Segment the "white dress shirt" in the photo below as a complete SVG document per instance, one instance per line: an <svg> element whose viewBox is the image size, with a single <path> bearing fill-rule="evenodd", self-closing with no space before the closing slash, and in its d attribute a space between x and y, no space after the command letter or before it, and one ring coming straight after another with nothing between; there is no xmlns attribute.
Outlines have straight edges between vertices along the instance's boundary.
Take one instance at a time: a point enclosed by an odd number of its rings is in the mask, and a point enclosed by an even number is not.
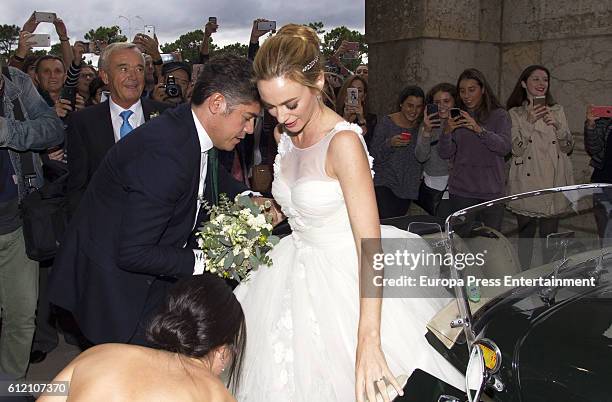
<svg viewBox="0 0 612 402"><path fill-rule="evenodd" d="M130 110L134 113L128 118L129 123L134 129L141 125L145 123L144 113L142 107L140 98L135 104L131 105L129 109L125 109L113 102L112 95L109 99L110 112L111 116L111 120L113 128L115 143L121 139L120 133L120 129L123 123L123 119L119 114L126 110Z"/></svg>
<svg viewBox="0 0 612 402"><path fill-rule="evenodd" d="M213 146L212 140L210 138L205 129L192 109L192 117L193 117L200 145L201 154L200 167L200 177L198 189L197 206L192 229L195 229L198 213L202 204L203 197L205 186L205 182L207 171L208 152ZM203 273L205 269L202 250L193 250L195 258L195 262L193 274L198 275Z"/></svg>

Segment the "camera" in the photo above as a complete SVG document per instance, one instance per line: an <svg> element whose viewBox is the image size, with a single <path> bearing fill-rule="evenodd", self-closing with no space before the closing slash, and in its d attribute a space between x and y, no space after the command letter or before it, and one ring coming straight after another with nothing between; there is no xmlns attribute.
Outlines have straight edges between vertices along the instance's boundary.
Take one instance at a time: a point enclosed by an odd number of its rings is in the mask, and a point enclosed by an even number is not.
<svg viewBox="0 0 612 402"><path fill-rule="evenodd" d="M182 97L182 92L181 88L176 82L176 80L174 76L171 75L167 77L165 87L165 92L168 96L172 98L177 97Z"/></svg>

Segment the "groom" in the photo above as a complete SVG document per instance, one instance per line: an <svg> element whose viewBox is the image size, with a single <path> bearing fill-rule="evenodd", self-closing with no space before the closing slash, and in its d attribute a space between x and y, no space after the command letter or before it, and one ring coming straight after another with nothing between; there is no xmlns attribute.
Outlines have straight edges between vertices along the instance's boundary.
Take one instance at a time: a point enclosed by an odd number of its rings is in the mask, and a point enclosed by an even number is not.
<svg viewBox="0 0 612 402"><path fill-rule="evenodd" d="M186 246L196 224L196 215L203 199L213 203L218 193L227 193L230 198L248 189L217 164L216 149L230 151L253 130L255 120L261 110L256 85L251 81L252 67L248 60L234 56L212 58L205 66L194 88L191 105L185 104L169 111L134 130L111 149L92 178L58 252L49 282L49 298L52 303L72 312L86 339L95 344L113 342L145 344L145 328L157 305L163 298L168 287L178 278L203 272L204 266L191 245Z"/></svg>

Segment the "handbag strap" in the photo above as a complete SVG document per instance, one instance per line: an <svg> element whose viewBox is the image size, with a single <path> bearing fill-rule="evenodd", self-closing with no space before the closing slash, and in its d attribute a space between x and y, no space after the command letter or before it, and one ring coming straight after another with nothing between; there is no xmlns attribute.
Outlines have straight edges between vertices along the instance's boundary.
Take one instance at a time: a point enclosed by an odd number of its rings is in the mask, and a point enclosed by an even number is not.
<svg viewBox="0 0 612 402"><path fill-rule="evenodd" d="M33 177L36 177L36 172L34 166L32 155L32 152L28 151L24 152L18 152L21 162L22 174L26 180L26 184L31 184L30 181ZM20 121L26 121L18 96L16 98L12 100L13 106L13 111L15 120ZM2 66L2 73L9 81L13 81L12 80L8 66Z"/></svg>

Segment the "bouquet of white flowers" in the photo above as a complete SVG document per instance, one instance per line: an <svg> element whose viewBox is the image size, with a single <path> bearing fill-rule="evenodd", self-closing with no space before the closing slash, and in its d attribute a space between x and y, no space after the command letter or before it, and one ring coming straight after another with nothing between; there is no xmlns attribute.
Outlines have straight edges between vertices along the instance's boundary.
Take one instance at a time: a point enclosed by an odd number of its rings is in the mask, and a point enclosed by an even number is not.
<svg viewBox="0 0 612 402"><path fill-rule="evenodd" d="M252 201L250 197L238 195L232 203L224 193L219 196L219 204L211 206L207 204L204 206L210 214L210 220L203 225L197 235L198 244L203 251L206 271L214 273L223 278L241 281L247 279L250 269L256 269L261 265L271 265L272 259L266 254L280 241L277 236L272 235L273 227L263 211L270 208L270 202L266 200L267 205L259 206Z"/></svg>

